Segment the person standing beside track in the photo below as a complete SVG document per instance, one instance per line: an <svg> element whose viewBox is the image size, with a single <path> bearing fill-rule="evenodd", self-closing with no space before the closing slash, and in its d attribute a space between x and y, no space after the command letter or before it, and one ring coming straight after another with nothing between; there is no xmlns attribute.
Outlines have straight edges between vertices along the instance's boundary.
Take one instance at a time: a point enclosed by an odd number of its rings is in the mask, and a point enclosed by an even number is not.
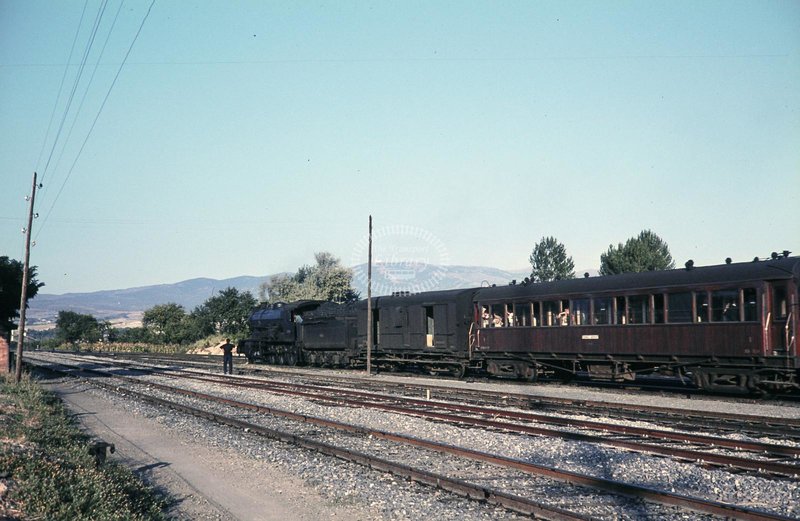
<svg viewBox="0 0 800 521"><path fill-rule="evenodd" d="M226 337L225 343L220 346L223 351L223 368L224 374L233 374L233 359L232 352L234 345L230 343L230 339Z"/></svg>

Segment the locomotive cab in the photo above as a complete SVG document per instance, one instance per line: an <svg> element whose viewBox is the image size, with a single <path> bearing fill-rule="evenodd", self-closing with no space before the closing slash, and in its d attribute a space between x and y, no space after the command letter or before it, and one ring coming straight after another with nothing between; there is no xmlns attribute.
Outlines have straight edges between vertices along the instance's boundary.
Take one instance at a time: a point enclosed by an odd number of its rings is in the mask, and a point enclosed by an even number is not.
<svg viewBox="0 0 800 521"><path fill-rule="evenodd" d="M285 365L295 365L302 359L297 345L298 329L302 321L302 314L317 308L325 301L311 300L289 303L278 302L270 304L264 304L253 310L248 320L248 324L250 328L250 336L239 344L238 351L246 356L249 362L262 361L272 364Z"/></svg>

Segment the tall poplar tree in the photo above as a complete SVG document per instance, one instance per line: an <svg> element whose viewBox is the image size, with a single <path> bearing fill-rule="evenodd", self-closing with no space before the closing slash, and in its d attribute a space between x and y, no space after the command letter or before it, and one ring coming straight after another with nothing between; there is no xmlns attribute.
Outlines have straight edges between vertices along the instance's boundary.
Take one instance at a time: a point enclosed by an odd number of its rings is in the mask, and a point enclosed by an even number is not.
<svg viewBox="0 0 800 521"><path fill-rule="evenodd" d="M574 278L574 263L571 256L567 256L566 247L554 237L543 237L535 246L529 258L532 268L530 280L534 282L544 282Z"/></svg>

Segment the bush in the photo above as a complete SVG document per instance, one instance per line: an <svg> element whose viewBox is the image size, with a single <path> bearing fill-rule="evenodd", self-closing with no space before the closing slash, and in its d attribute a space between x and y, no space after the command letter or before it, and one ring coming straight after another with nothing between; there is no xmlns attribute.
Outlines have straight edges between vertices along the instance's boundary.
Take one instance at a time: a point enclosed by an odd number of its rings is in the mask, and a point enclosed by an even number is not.
<svg viewBox="0 0 800 521"><path fill-rule="evenodd" d="M7 500L26 517L33 519L64 520L148 520L167 519L161 512L166 503L134 476L130 470L112 462L99 466L88 450L88 437L79 431L58 399L31 381L27 375L20 384L14 384L12 378L3 378L0 382L0 429L4 434L0 440L0 466L9 486Z"/></svg>

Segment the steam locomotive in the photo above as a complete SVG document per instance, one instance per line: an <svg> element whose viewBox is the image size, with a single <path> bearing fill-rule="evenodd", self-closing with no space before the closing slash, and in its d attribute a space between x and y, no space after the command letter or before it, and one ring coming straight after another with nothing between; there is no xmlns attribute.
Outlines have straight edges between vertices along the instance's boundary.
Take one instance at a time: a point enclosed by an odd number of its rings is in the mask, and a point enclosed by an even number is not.
<svg viewBox="0 0 800 521"><path fill-rule="evenodd" d="M271 364L364 368L367 356L367 328L372 328L371 362L377 370L416 370L462 377L466 372L534 381L543 376L570 379L580 375L599 381L628 382L654 375L683 380L702 389L735 393L783 392L800 388L800 368L797 350L799 259L785 252L768 260L697 267L689 261L686 268L546 282L383 296L372 299L372 324L367 323L367 301L339 304L312 300L264 305L255 309L250 317L251 336L239 343L238 350L252 362L261 361Z"/></svg>

